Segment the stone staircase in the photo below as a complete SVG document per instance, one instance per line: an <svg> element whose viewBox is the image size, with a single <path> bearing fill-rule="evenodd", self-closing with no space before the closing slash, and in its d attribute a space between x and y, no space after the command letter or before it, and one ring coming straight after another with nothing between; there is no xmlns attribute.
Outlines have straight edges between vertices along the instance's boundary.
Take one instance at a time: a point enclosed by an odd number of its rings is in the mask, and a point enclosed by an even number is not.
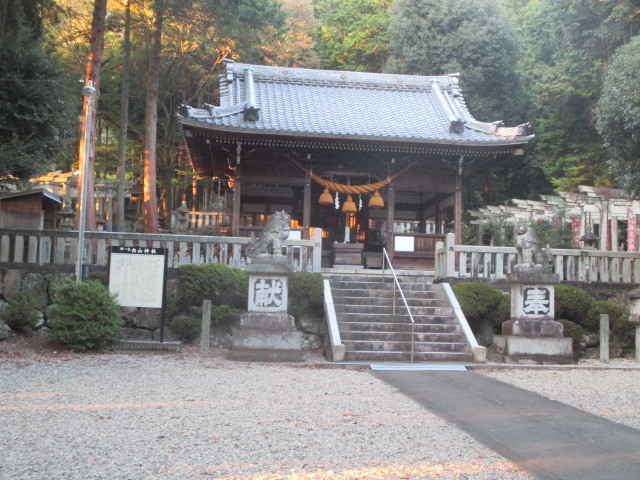
<svg viewBox="0 0 640 480"><path fill-rule="evenodd" d="M393 276L386 275L383 282L382 275L328 275L341 338L345 348L345 361L398 362L409 362L411 355L411 321L399 293L396 294L396 310L393 314ZM426 276L407 275L398 277L415 322L414 362L447 361L459 361L468 362L473 360L472 351L444 296L438 295L430 277Z"/></svg>

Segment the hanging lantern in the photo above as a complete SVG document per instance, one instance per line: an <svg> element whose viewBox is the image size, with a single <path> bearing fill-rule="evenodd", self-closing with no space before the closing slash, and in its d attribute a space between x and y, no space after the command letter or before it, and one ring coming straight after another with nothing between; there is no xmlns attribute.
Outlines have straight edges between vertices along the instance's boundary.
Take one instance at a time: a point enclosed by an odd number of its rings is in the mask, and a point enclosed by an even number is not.
<svg viewBox="0 0 640 480"><path fill-rule="evenodd" d="M329 188L325 188L319 199L318 203L321 205L330 205L334 203L331 195L328 189Z"/></svg>
<svg viewBox="0 0 640 480"><path fill-rule="evenodd" d="M370 209L381 209L385 207L384 201L381 195L377 189L373 194L369 201L368 205Z"/></svg>
<svg viewBox="0 0 640 480"><path fill-rule="evenodd" d="M354 201L353 200L351 195L348 195L346 200L343 205L342 210L343 212L348 213L353 213L357 211L356 205Z"/></svg>

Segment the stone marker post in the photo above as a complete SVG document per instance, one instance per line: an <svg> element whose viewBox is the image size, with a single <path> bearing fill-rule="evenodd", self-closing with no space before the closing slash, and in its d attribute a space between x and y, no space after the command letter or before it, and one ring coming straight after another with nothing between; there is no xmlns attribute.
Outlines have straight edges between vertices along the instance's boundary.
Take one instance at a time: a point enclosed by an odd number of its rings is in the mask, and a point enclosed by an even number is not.
<svg viewBox="0 0 640 480"><path fill-rule="evenodd" d="M609 361L609 315L605 314L600 314L599 321L600 319L600 361L607 362Z"/></svg>
<svg viewBox="0 0 640 480"><path fill-rule="evenodd" d="M487 356L490 360L508 363L533 364L574 363L572 339L563 336L563 325L555 320L554 302L555 296L554 287L559 281L559 276L553 273L548 266L551 260L549 252L541 249L536 235L529 225L516 225L514 233L515 241L519 256L519 262L507 277L511 287L511 319L502 324L502 335L494 335L494 341Z"/></svg>
<svg viewBox="0 0 640 480"><path fill-rule="evenodd" d="M202 320L200 343L200 353L205 354L210 353L210 338L211 316L211 300L207 299L203 301Z"/></svg>

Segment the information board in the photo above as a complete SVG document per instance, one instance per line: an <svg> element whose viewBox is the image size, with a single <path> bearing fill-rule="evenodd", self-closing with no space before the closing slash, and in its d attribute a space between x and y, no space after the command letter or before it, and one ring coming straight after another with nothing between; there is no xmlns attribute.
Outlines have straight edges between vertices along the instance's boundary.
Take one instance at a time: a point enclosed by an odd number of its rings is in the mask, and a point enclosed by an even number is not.
<svg viewBox="0 0 640 480"><path fill-rule="evenodd" d="M166 248L113 246L110 249L109 274L109 289L111 293L116 294L119 305L125 307L140 307L163 308L163 297L165 281Z"/></svg>

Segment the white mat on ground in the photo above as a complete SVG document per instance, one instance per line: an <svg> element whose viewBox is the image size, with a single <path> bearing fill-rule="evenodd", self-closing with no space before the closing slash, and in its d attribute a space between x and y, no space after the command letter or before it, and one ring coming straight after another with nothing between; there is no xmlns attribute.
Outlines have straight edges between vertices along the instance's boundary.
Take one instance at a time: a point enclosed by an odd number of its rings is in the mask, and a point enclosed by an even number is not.
<svg viewBox="0 0 640 480"><path fill-rule="evenodd" d="M467 371L466 367L462 365L418 365L414 364L402 365L376 364L371 364L370 366L371 370L400 371Z"/></svg>

